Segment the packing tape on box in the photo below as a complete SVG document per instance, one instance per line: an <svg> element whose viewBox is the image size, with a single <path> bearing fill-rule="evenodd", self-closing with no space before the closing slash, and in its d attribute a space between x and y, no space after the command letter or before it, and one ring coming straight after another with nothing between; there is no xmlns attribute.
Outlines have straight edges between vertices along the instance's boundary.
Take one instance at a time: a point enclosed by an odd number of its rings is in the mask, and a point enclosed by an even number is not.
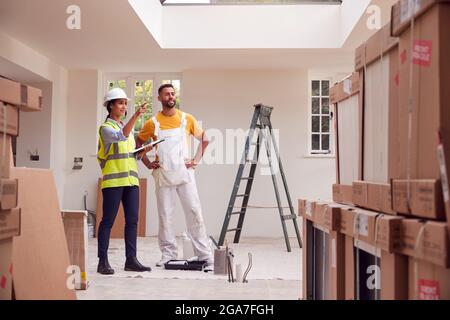
<svg viewBox="0 0 450 320"><path fill-rule="evenodd" d="M424 223L421 227L420 229L415 243L414 250L415 251L413 260L414 262L414 300L418 300L418 271L418 261L422 256L422 251L424 250L419 250L419 246L422 242L422 238L424 234L426 223ZM420 247L423 249L423 245Z"/></svg>
<svg viewBox="0 0 450 320"><path fill-rule="evenodd" d="M413 90L414 64L412 55L414 50L415 21L415 17L416 7L417 6L416 1L413 1L412 6L412 14L410 22L410 31L411 29L410 38L410 60L409 67L410 65L409 84L408 109L408 132L407 155L407 193L406 197L407 209L410 214L411 212L411 183L410 185L411 174L412 150L411 152L412 136L412 126L414 103Z"/></svg>

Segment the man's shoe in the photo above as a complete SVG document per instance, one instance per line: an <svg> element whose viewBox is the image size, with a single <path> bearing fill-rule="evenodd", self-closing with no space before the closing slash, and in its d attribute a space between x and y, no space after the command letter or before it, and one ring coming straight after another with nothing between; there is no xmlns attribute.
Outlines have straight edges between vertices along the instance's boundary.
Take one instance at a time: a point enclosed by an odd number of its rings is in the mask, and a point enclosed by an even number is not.
<svg viewBox="0 0 450 320"><path fill-rule="evenodd" d="M131 257L133 258L127 258L126 261L124 270L126 271L141 272L151 271L151 268L149 267L144 266L138 261L136 257Z"/></svg>
<svg viewBox="0 0 450 320"><path fill-rule="evenodd" d="M172 260L173 259L167 258L163 258L155 264L157 265L155 266L160 267L164 267L164 265L168 262Z"/></svg>
<svg viewBox="0 0 450 320"><path fill-rule="evenodd" d="M114 274L114 270L110 265L108 261L108 259L100 259L99 262L97 270L98 273L105 275L110 275Z"/></svg>

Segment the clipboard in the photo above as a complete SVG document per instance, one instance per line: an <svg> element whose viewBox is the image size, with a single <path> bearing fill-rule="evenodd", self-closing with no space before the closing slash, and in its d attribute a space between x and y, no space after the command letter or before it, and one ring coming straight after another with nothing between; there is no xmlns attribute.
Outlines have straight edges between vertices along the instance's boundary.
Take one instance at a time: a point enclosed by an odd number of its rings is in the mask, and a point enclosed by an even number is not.
<svg viewBox="0 0 450 320"><path fill-rule="evenodd" d="M141 146L140 148L136 149L133 151L132 150L133 155L135 153L137 153L144 150L146 147L150 146L154 146L166 140L164 139L159 139L157 140L152 142L146 145Z"/></svg>

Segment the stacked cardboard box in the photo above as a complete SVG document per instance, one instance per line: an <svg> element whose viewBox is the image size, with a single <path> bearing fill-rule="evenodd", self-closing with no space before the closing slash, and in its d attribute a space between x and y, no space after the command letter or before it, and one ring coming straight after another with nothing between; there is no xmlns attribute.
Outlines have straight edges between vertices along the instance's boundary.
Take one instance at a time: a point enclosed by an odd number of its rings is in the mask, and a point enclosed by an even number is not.
<svg viewBox="0 0 450 320"><path fill-rule="evenodd" d="M19 135L19 110L26 111L37 111L41 109L42 103L42 94L40 90L0 77L0 300L8 300L12 299L13 285L13 238L20 235L22 226L21 216L21 210L18 206L18 180L11 177L11 169L14 165L12 149L12 140Z"/></svg>
<svg viewBox="0 0 450 320"><path fill-rule="evenodd" d="M450 0L402 0L392 8L392 21L358 48L355 55L355 74L331 88L331 94L336 110L337 184L333 186L333 201L352 205L340 208L333 215L338 222L337 233L343 235L344 270L339 283L344 282L344 299L450 299L450 198L447 171L450 164L450 117L448 81L450 77L450 63L444 58L450 56L450 44L445 37L450 27ZM303 258L304 286L303 297L310 299L329 297L323 291L329 292L331 282L319 289L320 295L314 294L317 290L314 272L330 270L331 259L311 259L312 254L327 250L327 240L315 241L318 211L323 204L303 201L299 202L300 213L304 218L303 228L305 243ZM359 77L359 98L349 102L348 82L357 73ZM353 180L350 188L348 180L353 171ZM343 87L347 87L347 95L343 95ZM318 243L322 248L310 248ZM351 191L351 197L343 195ZM355 136L349 137L351 130Z"/></svg>

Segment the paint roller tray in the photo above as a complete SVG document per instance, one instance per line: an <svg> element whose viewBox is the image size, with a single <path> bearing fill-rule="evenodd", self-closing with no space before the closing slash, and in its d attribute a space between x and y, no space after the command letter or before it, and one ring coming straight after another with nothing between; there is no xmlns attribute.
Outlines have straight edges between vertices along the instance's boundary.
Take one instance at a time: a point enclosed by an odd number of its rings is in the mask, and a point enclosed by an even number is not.
<svg viewBox="0 0 450 320"><path fill-rule="evenodd" d="M202 271L207 263L206 261L197 261L177 260L171 260L164 264L166 270L181 270L198 271Z"/></svg>

